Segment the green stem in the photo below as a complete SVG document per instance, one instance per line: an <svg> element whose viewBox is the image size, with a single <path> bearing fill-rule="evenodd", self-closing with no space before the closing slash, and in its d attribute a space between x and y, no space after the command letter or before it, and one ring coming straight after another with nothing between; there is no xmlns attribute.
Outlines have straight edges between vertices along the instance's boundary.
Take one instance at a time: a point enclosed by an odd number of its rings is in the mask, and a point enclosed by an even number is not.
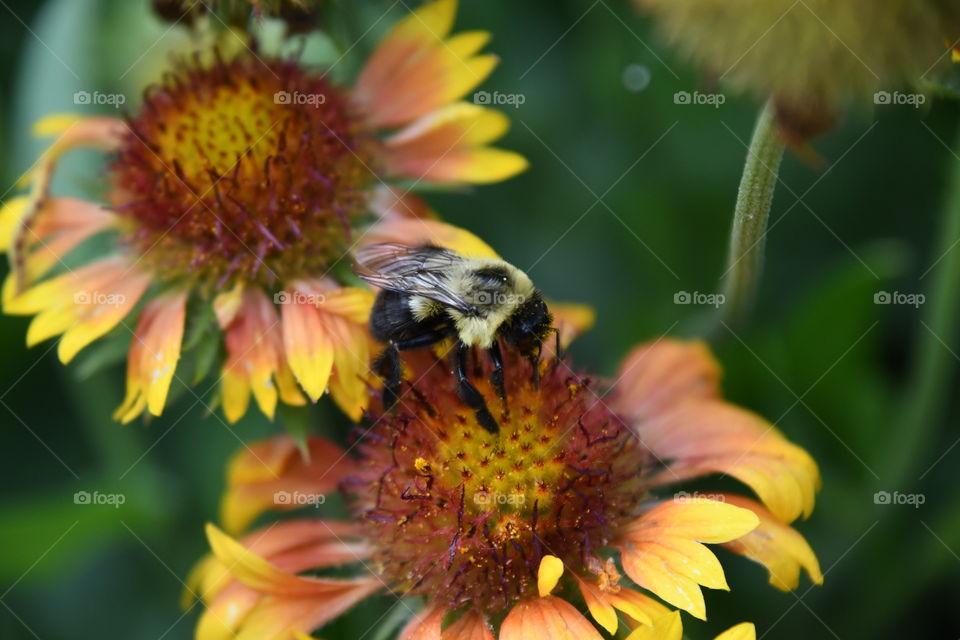
<svg viewBox="0 0 960 640"><path fill-rule="evenodd" d="M891 435L890 457L882 471L883 480L893 489L907 490L903 483L915 483L919 478L909 477L917 471L916 464L934 462L924 457L922 449L932 444L935 437L934 430L945 408L950 381L949 375L958 346L957 326L960 321L960 231L960 158L954 161L946 200L939 228L936 232L936 246L933 259L939 260L932 272L932 282L928 290L917 338L917 350L903 407L903 413Z"/></svg>
<svg viewBox="0 0 960 640"><path fill-rule="evenodd" d="M762 271L766 229L785 146L779 131L772 103L768 102L759 114L750 144L739 188L734 215L724 287L725 301L721 319L729 324L739 323L745 319L751 309Z"/></svg>

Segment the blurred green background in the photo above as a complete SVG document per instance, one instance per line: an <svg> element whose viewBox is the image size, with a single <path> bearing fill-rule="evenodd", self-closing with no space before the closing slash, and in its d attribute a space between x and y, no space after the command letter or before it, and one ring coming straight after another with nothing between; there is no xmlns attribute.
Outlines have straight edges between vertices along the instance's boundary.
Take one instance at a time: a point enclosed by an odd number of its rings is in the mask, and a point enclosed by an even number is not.
<svg viewBox="0 0 960 640"><path fill-rule="evenodd" d="M714 331L711 340L726 370L725 388L729 398L766 416L819 461L825 483L812 518L797 524L817 552L826 575L826 585L783 594L768 586L763 569L721 550L732 591L707 593L710 624L686 623L690 638L705 638L741 620L755 620L762 638L956 638L960 629L960 506L955 495L960 461L956 376L958 327L936 325L931 289L947 247L940 221L951 172L957 172L957 104L930 99L922 108L892 107L847 114L835 130L814 142L828 165L816 170L787 155L772 215L766 269L755 314L746 326ZM531 276L554 299L587 302L599 312L597 326L572 349L577 364L610 376L631 345L663 334L694 335L710 314L710 307L674 304L677 292L717 292L740 171L758 104L729 92L723 106L676 105L674 92L704 90L703 79L657 38L650 23L621 0L529 0L522 3L463 3L457 29L489 29L502 63L481 90L524 96L522 106L503 105L514 125L502 145L526 154L532 167L519 178L470 193L427 195L446 219L475 231ZM241 442L277 432L262 417L252 415L233 428L205 410L213 394L210 382L180 396L161 418L124 427L109 420L122 392L122 366L85 377L82 366L61 367L50 343L25 350L26 319L1 316L0 417L4 433L0 450L0 638L190 638L199 607L183 614L176 604L189 567L206 550L201 525L215 518L225 462ZM0 3L0 171L5 192L43 147L28 134L31 121L46 113L74 110L74 90L120 91L130 96L129 108L182 34L150 18L146 0L5 0ZM390 23L404 13L403 2L338 2L345 17L336 27L347 44L391 10L337 68L347 78ZM88 193L96 178L97 155L80 153L66 162L56 181L61 192ZM322 633L324 638L357 638L391 601L385 596ZM120 507L74 505L73 492L94 490L126 496ZM923 306L874 304L877 292L925 293ZM922 506L874 504L877 491L923 494ZM315 411L320 431L343 433L344 423L324 401ZM937 366L919 381L912 370L923 347ZM942 307L952 314L960 300L950 291Z"/></svg>

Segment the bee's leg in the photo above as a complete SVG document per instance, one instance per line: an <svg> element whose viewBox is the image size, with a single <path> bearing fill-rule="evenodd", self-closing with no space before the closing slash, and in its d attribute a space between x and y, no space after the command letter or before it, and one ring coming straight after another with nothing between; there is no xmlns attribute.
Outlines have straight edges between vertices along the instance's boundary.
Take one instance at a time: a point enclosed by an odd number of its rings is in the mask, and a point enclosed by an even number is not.
<svg viewBox="0 0 960 640"><path fill-rule="evenodd" d="M402 376L402 368L397 345L391 341L389 345L374 363L375 372L385 380L382 397L382 405L384 413L391 411L398 401Z"/></svg>
<svg viewBox="0 0 960 640"><path fill-rule="evenodd" d="M501 400L506 402L503 362L499 342L495 340L488 351L494 366L490 376L490 383L496 390Z"/></svg>
<svg viewBox="0 0 960 640"><path fill-rule="evenodd" d="M458 391L461 399L467 407L474 410L479 424L490 433L495 434L499 432L498 424L490 412L482 395L470 381L467 374L467 359L469 348L460 341L454 356L454 373L458 383Z"/></svg>
<svg viewBox="0 0 960 640"><path fill-rule="evenodd" d="M447 337L447 332L441 330L427 331L420 335L402 340L391 340L388 347L375 363L375 370L385 381L383 393L383 411L388 412L399 402L402 377L402 365L399 352L426 347L436 343Z"/></svg>

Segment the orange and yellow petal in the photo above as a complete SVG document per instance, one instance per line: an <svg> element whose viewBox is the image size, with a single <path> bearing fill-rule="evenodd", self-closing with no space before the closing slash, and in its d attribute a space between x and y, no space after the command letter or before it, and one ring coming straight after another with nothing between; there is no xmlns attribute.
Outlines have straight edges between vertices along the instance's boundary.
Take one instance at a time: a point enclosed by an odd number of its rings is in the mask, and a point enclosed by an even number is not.
<svg viewBox="0 0 960 640"><path fill-rule="evenodd" d="M291 436L279 436L244 447L230 462L227 480L228 487L221 504L221 518L227 531L237 533L243 531L261 514L268 510L285 511L318 504L322 496L335 491L339 482L353 469L351 460L339 446L323 438L313 436L307 439L305 456L300 450L296 441Z"/></svg>
<svg viewBox="0 0 960 640"><path fill-rule="evenodd" d="M707 616L700 585L715 589L728 589L724 573L717 558L703 543L723 543L743 536L757 527L759 519L752 511L712 500L698 500L690 503L664 502L654 507L625 528L618 540L623 568L629 577L640 586L652 592L665 601L702 619Z"/></svg>
<svg viewBox="0 0 960 640"><path fill-rule="evenodd" d="M602 640L602 637L590 622L571 604L555 596L548 596L523 600L514 605L502 623L499 640L529 640L534 637L540 640Z"/></svg>
<svg viewBox="0 0 960 640"><path fill-rule="evenodd" d="M290 405L303 405L305 401L285 358L281 322L273 303L262 290L256 287L244 287L239 292L233 291L218 296L214 306L225 335L227 358L224 365L222 391L224 412L229 422L235 422L244 416L251 394L263 413L272 420L279 399Z"/></svg>
<svg viewBox="0 0 960 640"><path fill-rule="evenodd" d="M17 295L12 295L4 302L4 311L16 315L35 315L28 330L27 339L28 347L63 333L57 352L62 362L67 363L82 349L114 328L131 312L150 284L150 277L132 268L124 258L109 258L41 282ZM8 275L8 284L13 277Z"/></svg>
<svg viewBox="0 0 960 640"><path fill-rule="evenodd" d="M182 291L164 294L150 301L143 309L131 343L127 367L126 397L114 414L114 418L124 423L130 422L146 410L157 417L162 413L180 355L185 323L187 293Z"/></svg>
<svg viewBox="0 0 960 640"><path fill-rule="evenodd" d="M437 0L421 7L399 22L379 45L362 71L354 90L354 98L363 111L369 126L380 128L398 127L413 121L462 97L479 84L491 73L498 61L494 55L474 55L488 40L487 34L480 32L469 32L448 38L457 9L457 0Z"/></svg>
<svg viewBox="0 0 960 640"><path fill-rule="evenodd" d="M759 416L718 399L719 367L703 343L663 339L634 350L623 364L610 405L630 419L639 438L659 459L671 462L653 481L653 485L667 484L711 473L727 474L748 485L777 517L788 522L812 512L820 480L817 465L806 451L788 441L769 423Z"/></svg>
<svg viewBox="0 0 960 640"><path fill-rule="evenodd" d="M384 220L376 224L365 234L362 242L362 246L392 242L414 246L428 244L446 248L469 257L498 257L497 253L487 244L477 236L461 228L436 220L394 218Z"/></svg>
<svg viewBox="0 0 960 640"><path fill-rule="evenodd" d="M501 137L509 127L509 120L500 112L466 102L459 102L441 108L423 117L384 141L384 163L392 175L434 182L471 183L490 183L506 179L526 169L528 164L525 158L517 153L484 147L488 143Z"/></svg>
<svg viewBox="0 0 960 640"><path fill-rule="evenodd" d="M355 287L332 288L326 283L315 280L301 280L293 283L292 291L284 292L287 299L283 306L284 326L284 342L291 369L310 398L315 402L327 387L335 401L351 419L358 420L366 407L369 385L373 383L369 368L371 341L367 327L375 295L368 290Z"/></svg>
<svg viewBox="0 0 960 640"><path fill-rule="evenodd" d="M726 503L752 510L760 518L760 524L755 530L737 539L724 544L726 548L745 556L765 566L769 573L770 584L783 591L794 590L799 584L801 571L805 571L812 582L818 585L824 583L818 560L810 546L801 534L788 525L782 522L756 501L744 497L727 494L723 497Z"/></svg>
<svg viewBox="0 0 960 640"><path fill-rule="evenodd" d="M785 522L790 522L801 516L807 517L812 512L820 482L819 470L811 456L803 449L789 442L766 420L753 413L718 400L684 403L671 410L635 423L634 428L643 442L658 458L671 461L667 468L651 480L653 484L666 484L711 473L727 474L749 486L776 517Z"/></svg>

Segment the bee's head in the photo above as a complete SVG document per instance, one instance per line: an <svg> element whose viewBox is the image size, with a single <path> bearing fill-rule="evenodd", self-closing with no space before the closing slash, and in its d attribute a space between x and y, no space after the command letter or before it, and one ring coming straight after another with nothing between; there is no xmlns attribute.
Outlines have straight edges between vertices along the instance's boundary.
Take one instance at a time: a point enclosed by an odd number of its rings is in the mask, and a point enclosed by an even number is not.
<svg viewBox="0 0 960 640"><path fill-rule="evenodd" d="M501 334L507 343L526 357L539 357L541 348L547 336L551 331L552 317L539 291L537 291L519 306L501 328Z"/></svg>

